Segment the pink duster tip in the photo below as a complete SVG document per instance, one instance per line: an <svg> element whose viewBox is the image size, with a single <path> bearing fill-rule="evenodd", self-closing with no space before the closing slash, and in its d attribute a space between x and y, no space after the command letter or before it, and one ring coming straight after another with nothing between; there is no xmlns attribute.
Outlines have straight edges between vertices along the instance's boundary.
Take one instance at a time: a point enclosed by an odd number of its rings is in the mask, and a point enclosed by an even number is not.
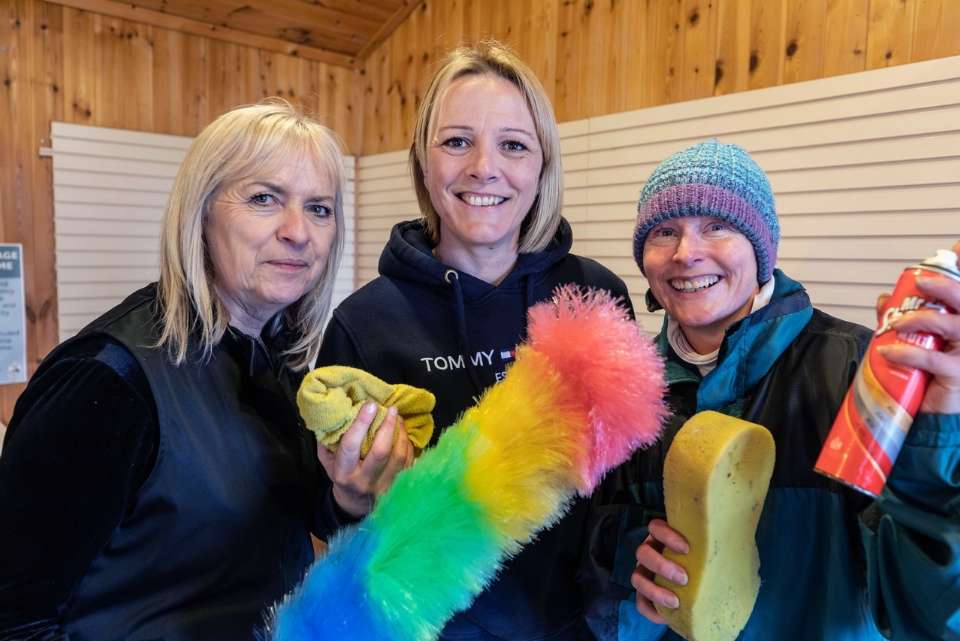
<svg viewBox="0 0 960 641"><path fill-rule="evenodd" d="M590 420L590 449L587 456L580 492L588 495L606 471L626 460L635 449L652 444L659 436L663 421L668 413L663 398L666 391L663 362L652 342L629 316L625 308L603 290L581 289L571 284L557 289L552 300L532 307L528 313L529 346L547 356L564 381L564 389L578 398Z"/></svg>

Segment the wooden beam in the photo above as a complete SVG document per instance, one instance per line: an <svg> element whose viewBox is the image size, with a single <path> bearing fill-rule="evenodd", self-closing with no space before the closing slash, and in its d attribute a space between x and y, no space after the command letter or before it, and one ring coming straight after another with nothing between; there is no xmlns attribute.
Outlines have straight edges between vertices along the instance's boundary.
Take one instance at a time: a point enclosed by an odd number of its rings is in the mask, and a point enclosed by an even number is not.
<svg viewBox="0 0 960 641"><path fill-rule="evenodd" d="M356 54L357 66L361 65L374 50L393 33L396 28L410 15L414 9L423 4L424 0L404 0L403 5L398 8L390 19L385 23L380 28L360 51Z"/></svg>
<svg viewBox="0 0 960 641"><path fill-rule="evenodd" d="M112 0L45 0L55 4L155 26L166 29L252 47L273 52L348 68L355 68L357 61L355 57L310 46L300 45L284 40L241 31L148 9Z"/></svg>

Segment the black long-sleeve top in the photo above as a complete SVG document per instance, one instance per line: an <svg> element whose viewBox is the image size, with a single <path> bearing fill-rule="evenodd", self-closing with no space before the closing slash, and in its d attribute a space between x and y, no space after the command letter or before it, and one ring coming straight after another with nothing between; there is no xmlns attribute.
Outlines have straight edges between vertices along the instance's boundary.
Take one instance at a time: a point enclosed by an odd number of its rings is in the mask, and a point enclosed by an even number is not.
<svg viewBox="0 0 960 641"><path fill-rule="evenodd" d="M0 458L0 574L0 639L61 639L59 622L74 590L132 506L138 491L153 469L160 438L155 404L145 375L133 355L114 340L100 333L72 343L64 354L33 378L17 403ZM319 491L313 533L324 539L351 520L334 502L329 486ZM243 340L228 332L224 341Z"/></svg>

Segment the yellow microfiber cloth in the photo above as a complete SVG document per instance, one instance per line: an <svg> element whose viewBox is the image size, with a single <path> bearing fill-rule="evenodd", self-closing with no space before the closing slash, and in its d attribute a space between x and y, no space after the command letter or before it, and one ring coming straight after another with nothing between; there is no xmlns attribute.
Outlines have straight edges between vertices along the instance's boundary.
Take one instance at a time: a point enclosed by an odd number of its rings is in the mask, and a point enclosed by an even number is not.
<svg viewBox="0 0 960 641"><path fill-rule="evenodd" d="M379 407L361 447L361 458L368 453L378 429L386 417L388 406L395 406L404 423L404 427L411 442L418 450L422 450L429 442L435 427L431 413L435 405L435 397L429 391L404 384L390 384L363 370L345 366L329 366L315 369L305 376L297 394L297 404L308 429L315 432L318 441L332 451L337 449L340 439L352 423L365 403L373 400Z"/></svg>

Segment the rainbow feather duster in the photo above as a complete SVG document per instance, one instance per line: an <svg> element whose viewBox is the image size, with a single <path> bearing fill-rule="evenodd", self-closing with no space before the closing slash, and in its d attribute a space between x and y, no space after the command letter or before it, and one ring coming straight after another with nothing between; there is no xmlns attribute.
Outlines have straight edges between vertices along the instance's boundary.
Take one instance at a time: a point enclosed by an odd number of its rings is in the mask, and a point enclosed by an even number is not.
<svg viewBox="0 0 960 641"><path fill-rule="evenodd" d="M269 631L274 641L373 639L420 641L435 640L446 622L489 584L504 561L564 514L576 494L589 495L605 472L625 460L633 450L656 441L665 415L663 365L652 344L608 294L568 286L558 289L553 300L529 310L529 341L518 349L516 360L502 381L491 388L409 469L401 473L364 521L334 537L327 554L313 565L302 583L273 613Z"/></svg>

